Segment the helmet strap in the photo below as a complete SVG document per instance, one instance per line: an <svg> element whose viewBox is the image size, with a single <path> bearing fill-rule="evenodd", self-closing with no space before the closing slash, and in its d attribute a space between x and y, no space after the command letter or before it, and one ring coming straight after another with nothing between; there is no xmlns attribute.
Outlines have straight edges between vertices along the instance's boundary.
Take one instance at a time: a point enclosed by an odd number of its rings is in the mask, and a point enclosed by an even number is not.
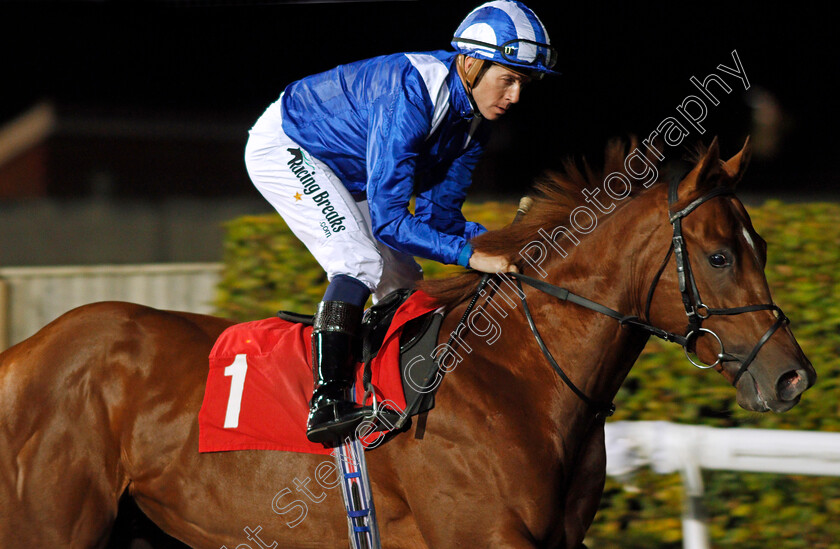
<svg viewBox="0 0 840 549"><path fill-rule="evenodd" d="M458 54L456 64L458 72L465 85L468 97L476 115L481 116L473 97L473 90L479 81L491 64L491 63L483 59L475 58L471 66L467 70L465 61L466 56L462 54Z"/></svg>

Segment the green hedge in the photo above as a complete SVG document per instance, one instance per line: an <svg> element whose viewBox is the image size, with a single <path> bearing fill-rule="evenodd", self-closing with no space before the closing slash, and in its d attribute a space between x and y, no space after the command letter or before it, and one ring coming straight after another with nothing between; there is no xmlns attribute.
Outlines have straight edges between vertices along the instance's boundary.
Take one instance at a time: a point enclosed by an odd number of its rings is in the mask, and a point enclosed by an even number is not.
<svg viewBox="0 0 840 549"><path fill-rule="evenodd" d="M694 369L683 357L681 348L652 340L615 399L619 409L612 420L657 420L725 427L840 431L840 329L840 305L834 296L840 295L840 225L840 206L833 204L787 204L771 201L749 210L755 227L768 243L768 265L766 272L774 299L791 319L795 335L818 372L818 382L794 409L784 414L759 414L743 411L735 403L735 392L718 373ZM771 545L787 548L836 547L840 536L840 478L721 472L703 472L713 545L721 547L762 548ZM277 215L236 219L227 225L228 236L225 245L225 270L217 301L219 314L244 321L271 316L280 308L312 313L327 283L320 268ZM644 469L628 479L608 479L601 508L587 540L589 547L659 548L681 547L682 486L678 475L658 475ZM466 204L465 215L492 228L503 226L513 217L513 203ZM460 268L422 261L427 278L444 276Z"/></svg>

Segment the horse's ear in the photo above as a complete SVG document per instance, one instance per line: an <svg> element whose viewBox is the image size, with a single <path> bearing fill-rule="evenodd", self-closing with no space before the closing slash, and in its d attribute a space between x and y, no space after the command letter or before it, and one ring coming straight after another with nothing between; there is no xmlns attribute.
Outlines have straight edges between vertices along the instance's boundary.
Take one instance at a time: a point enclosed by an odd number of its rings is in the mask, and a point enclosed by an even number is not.
<svg viewBox="0 0 840 549"><path fill-rule="evenodd" d="M751 150L750 139L748 135L740 152L724 163L724 168L729 178L727 185L734 188L742 178L751 158Z"/></svg>
<svg viewBox="0 0 840 549"><path fill-rule="evenodd" d="M719 173L721 167L719 146L717 137L716 135L708 148L705 155L700 161L698 165L697 182L699 186L710 180Z"/></svg>
<svg viewBox="0 0 840 549"><path fill-rule="evenodd" d="M716 136L709 147L704 151L700 149L702 156L694 167L684 179L683 188L684 196L687 196L698 193L703 189L716 185L720 178L722 171L722 163L720 159L718 141Z"/></svg>

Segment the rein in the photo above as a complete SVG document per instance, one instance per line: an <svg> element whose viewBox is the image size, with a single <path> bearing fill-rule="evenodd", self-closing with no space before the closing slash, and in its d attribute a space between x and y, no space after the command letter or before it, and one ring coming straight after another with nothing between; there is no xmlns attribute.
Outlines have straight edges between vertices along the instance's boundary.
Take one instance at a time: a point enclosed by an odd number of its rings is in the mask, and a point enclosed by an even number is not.
<svg viewBox="0 0 840 549"><path fill-rule="evenodd" d="M716 197L734 195L733 190L725 187L717 187L676 213L672 213L672 208L678 200L678 188L682 177L674 177L669 184L669 221L673 226L673 237L667 253L653 280L646 299L644 321L635 315L627 315L553 284L519 273L498 273L514 278L519 289L524 312L533 335L545 358L565 384L585 403L596 411L596 418L610 417L615 411L614 403L599 402L589 397L575 385L558 364L547 347L537 328L522 290L522 282L561 301L569 302L615 319L622 326L631 326L664 340L681 345L689 362L702 369L712 368L723 362L740 362L740 367L732 382L735 387L762 347L779 328L790 322L779 307L772 303L728 308L711 308L704 304L699 294L682 233L682 220L702 204ZM772 309L778 319L763 335L745 359L741 360L732 354L726 353L720 337L713 331L702 327L703 321L714 315L732 315ZM672 254L675 258L679 287L688 322L686 333L682 335L659 328L648 322L651 304L655 290ZM715 362L709 365L696 362L687 354L702 333L711 334L717 341L720 348ZM465 320L489 276L484 275L479 288L464 315Z"/></svg>

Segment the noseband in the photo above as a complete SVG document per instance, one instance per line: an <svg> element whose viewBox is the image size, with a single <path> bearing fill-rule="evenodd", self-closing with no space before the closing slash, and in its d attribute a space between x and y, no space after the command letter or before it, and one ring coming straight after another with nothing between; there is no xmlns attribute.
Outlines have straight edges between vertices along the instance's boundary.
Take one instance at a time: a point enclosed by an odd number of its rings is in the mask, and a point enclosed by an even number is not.
<svg viewBox="0 0 840 549"><path fill-rule="evenodd" d="M516 280L524 311L531 330L546 359L561 378L577 396L596 410L598 416L605 417L611 415L615 409L614 404L594 401L573 384L554 359L537 330L522 289L522 282L562 301L567 301L615 319L623 326L628 325L647 332L666 341L677 343L683 347L686 357L696 367L705 369L714 367L724 362L737 362L741 364L732 382L735 387L762 347L780 327L788 324L789 320L778 306L772 303L729 308L713 308L706 306L700 297L682 234L682 219L706 202L716 197L734 195L733 189L719 186L675 213L671 210L678 200L678 188L682 177L676 177L669 182L669 220L673 227L673 238L662 264L656 274L648 292L643 320L636 316L626 315L557 286L529 276L517 273L504 273ZM712 330L702 327L703 321L714 315L734 315L771 309L778 319L764 334L744 360L726 352L720 337ZM688 321L685 335L681 335L653 326L648 320L654 292L672 254L675 258L679 288ZM692 359L689 353L702 333L708 333L718 342L719 350L715 363L707 365Z"/></svg>

